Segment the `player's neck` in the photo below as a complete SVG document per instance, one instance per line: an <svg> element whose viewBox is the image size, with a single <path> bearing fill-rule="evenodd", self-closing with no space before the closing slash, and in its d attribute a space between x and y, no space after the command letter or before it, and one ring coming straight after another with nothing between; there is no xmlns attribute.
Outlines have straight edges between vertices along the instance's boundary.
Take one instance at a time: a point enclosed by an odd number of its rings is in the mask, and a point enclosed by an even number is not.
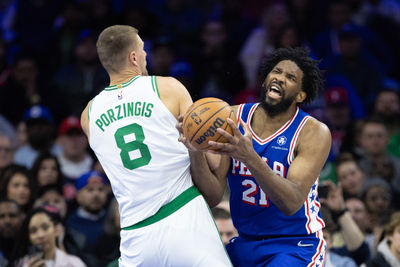
<svg viewBox="0 0 400 267"><path fill-rule="evenodd" d="M264 136L268 136L272 134L278 130L287 122L293 117L297 109L297 105L290 106L288 110L274 116L271 116L259 105L255 111L254 115L253 115L251 124L253 129L260 137Z"/></svg>
<svg viewBox="0 0 400 267"><path fill-rule="evenodd" d="M118 73L110 74L110 86L116 85L124 83L129 82L133 77L141 75L141 72L139 71L125 71Z"/></svg>

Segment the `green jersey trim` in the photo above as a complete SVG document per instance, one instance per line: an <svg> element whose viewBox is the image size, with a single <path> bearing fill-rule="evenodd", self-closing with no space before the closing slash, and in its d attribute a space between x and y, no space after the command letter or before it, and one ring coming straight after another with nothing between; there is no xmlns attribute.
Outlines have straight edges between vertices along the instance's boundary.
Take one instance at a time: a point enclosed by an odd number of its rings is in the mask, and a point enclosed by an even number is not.
<svg viewBox="0 0 400 267"><path fill-rule="evenodd" d="M139 75L134 77L130 80L128 82L115 85L106 87L104 90L107 91L109 91L123 88L124 87L129 86L131 84L140 77L142 76Z"/></svg>
<svg viewBox="0 0 400 267"><path fill-rule="evenodd" d="M92 103L93 105L94 98L93 98L90 103L89 105L88 114L88 121L90 121L90 114L92 107Z"/></svg>
<svg viewBox="0 0 400 267"><path fill-rule="evenodd" d="M124 230L131 230L141 228L157 222L167 217L182 207L196 197L200 195L200 193L196 187L192 186L183 192L173 200L159 209L158 212L144 220L130 226L122 228Z"/></svg>
<svg viewBox="0 0 400 267"><path fill-rule="evenodd" d="M158 87L156 79L156 76L151 76L151 81L153 89L153 90L158 96L160 98Z"/></svg>

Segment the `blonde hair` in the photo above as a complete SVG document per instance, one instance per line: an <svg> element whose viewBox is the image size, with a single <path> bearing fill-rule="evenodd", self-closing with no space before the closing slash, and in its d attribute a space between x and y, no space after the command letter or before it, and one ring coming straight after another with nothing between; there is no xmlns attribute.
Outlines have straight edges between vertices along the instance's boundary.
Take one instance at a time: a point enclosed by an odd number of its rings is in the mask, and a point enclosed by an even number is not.
<svg viewBox="0 0 400 267"><path fill-rule="evenodd" d="M125 65L126 59L130 51L136 49L138 45L137 41L138 31L136 28L126 25L113 25L103 30L99 36L96 44L97 50L98 55L101 63L108 73L119 73L123 69Z"/></svg>

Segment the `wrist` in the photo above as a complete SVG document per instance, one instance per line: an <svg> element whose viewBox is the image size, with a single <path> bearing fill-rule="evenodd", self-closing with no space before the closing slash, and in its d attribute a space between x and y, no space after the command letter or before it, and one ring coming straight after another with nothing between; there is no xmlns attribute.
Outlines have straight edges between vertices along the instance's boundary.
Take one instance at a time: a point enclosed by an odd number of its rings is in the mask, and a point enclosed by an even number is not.
<svg viewBox="0 0 400 267"><path fill-rule="evenodd" d="M348 211L347 207L346 207L342 209L337 211L331 210L331 215L334 222L337 223L340 218Z"/></svg>

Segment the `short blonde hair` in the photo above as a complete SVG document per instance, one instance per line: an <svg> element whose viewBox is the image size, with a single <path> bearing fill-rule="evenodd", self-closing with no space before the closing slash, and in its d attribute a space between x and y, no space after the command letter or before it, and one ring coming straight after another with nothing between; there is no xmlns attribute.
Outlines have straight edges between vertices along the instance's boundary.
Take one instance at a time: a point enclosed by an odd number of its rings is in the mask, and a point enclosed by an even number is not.
<svg viewBox="0 0 400 267"><path fill-rule="evenodd" d="M125 64L126 58L131 50L135 49L138 46L137 41L138 31L136 28L126 25L113 25L103 30L99 36L96 44L97 50L98 55L101 63L108 73L116 73L120 72L123 68Z"/></svg>

